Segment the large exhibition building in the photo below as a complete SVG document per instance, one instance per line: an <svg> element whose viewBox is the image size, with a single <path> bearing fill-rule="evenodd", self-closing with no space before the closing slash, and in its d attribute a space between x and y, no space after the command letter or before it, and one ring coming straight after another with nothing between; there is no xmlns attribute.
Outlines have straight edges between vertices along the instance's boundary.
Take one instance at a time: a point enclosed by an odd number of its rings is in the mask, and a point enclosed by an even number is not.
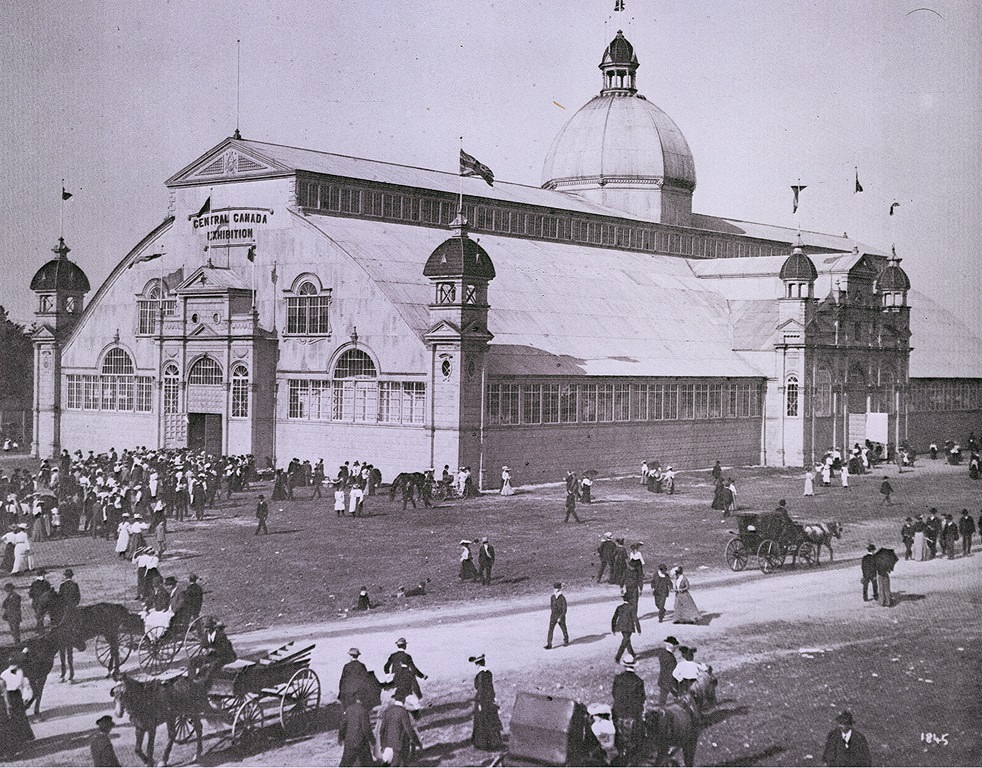
<svg viewBox="0 0 982 768"><path fill-rule="evenodd" d="M36 295L34 453L44 457L62 450L187 446L287 463L292 457L324 459L329 468L347 459L370 460L386 472L468 465L484 487L495 484L505 463L522 483L558 480L568 468L614 474L636 470L644 458L689 468L713 463L803 466L831 446L848 447L869 437L888 444L958 437L980 414L978 362L948 374L911 354L919 343L915 294L896 254L837 236L694 214L695 161L679 126L637 90L638 59L620 32L602 54L602 90L568 121L546 156L542 187L505 183L256 141L230 136L167 180L171 200L160 224L124 256L95 293L62 240L30 284Z"/></svg>

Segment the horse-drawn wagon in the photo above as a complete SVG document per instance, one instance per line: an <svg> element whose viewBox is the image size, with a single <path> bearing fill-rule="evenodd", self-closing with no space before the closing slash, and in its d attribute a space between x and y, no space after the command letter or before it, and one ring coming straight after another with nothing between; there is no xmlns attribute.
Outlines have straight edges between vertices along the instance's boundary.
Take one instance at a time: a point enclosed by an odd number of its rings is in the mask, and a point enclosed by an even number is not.
<svg viewBox="0 0 982 768"><path fill-rule="evenodd" d="M187 622L174 615L167 625L149 626L135 646L140 667L146 674L159 675L166 671L183 650L188 661L194 661L203 656L206 650L206 630L210 617L200 616L191 618ZM122 655L124 645L120 642L120 654ZM132 643L132 638L128 636L123 639ZM125 652L128 659L130 650Z"/></svg>
<svg viewBox="0 0 982 768"><path fill-rule="evenodd" d="M728 567L735 571L743 571L753 559L762 572L770 573L782 567L790 556L793 565L800 561L808 566L818 564L822 545L827 547L832 560L831 539L841 537L842 527L837 523L821 523L802 525L787 518L786 513L738 513L736 517L739 529L731 534L735 535L727 544L724 550L724 558Z"/></svg>

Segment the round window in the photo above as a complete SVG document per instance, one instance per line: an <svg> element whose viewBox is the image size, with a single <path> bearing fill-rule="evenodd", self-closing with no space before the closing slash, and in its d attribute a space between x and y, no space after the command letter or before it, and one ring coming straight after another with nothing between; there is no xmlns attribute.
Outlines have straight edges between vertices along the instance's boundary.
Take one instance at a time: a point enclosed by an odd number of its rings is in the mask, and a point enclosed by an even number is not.
<svg viewBox="0 0 982 768"><path fill-rule="evenodd" d="M213 314L213 322L216 324L220 323L221 319L221 318L220 314L216 312L216 313Z"/></svg>
<svg viewBox="0 0 982 768"><path fill-rule="evenodd" d="M475 361L474 363L474 359L468 360L467 367L467 372L469 377L472 378L474 377L476 370Z"/></svg>
<svg viewBox="0 0 982 768"><path fill-rule="evenodd" d="M191 323L195 324L199 322L199 317L197 313L192 313L191 318L190 316Z"/></svg>
<svg viewBox="0 0 982 768"><path fill-rule="evenodd" d="M441 367L443 376L448 378L451 374L452 370L452 366L450 360L444 360Z"/></svg>

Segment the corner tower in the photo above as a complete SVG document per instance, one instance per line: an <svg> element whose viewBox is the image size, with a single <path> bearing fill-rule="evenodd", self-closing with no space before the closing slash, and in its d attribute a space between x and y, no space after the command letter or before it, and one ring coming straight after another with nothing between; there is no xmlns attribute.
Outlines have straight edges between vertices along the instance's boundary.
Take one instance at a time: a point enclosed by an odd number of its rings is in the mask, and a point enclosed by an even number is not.
<svg viewBox="0 0 982 768"><path fill-rule="evenodd" d="M56 257L43 265L34 276L29 288L38 295L35 313L35 330L32 337L34 345L34 416L32 454L37 457L57 456L60 448L61 378L61 346L76 324L82 311L84 296L90 289L89 281L80 267L68 259L69 248L61 236L54 250Z"/></svg>
<svg viewBox="0 0 982 768"><path fill-rule="evenodd" d="M486 355L492 336L488 329L488 284L495 276L494 266L487 252L468 236L466 220L459 213L452 225L453 235L436 248L426 262L423 272L433 286L433 301L429 305L430 327L424 338L431 352L430 390L432 394L431 439L431 463L439 471L445 463L455 470L461 466L470 466L479 488L484 486L481 444L482 405L486 378Z"/></svg>
<svg viewBox="0 0 982 768"><path fill-rule="evenodd" d="M600 65L603 80L601 92L578 111L560 131L546 156L542 187L576 194L588 200L644 219L668 224L689 225L692 211L692 197L696 182L694 160L684 135L668 115L637 92L636 75L640 65L632 44L619 31L604 51Z"/></svg>

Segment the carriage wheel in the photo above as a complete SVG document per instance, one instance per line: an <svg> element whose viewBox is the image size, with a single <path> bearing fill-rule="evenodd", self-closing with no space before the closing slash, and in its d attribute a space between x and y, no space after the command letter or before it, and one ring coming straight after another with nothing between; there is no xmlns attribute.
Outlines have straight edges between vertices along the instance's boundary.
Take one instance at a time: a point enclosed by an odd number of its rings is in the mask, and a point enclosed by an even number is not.
<svg viewBox="0 0 982 768"><path fill-rule="evenodd" d="M200 658L205 654L207 642L206 635L206 628L209 617L199 616L190 623L186 631L184 639L183 648L189 661L194 661Z"/></svg>
<svg viewBox="0 0 982 768"><path fill-rule="evenodd" d="M162 627L154 627L143 636L137 649L139 665L144 672L153 676L161 675L168 667L175 656L178 649L176 642L167 637L167 629Z"/></svg>
<svg viewBox="0 0 982 768"><path fill-rule="evenodd" d="M447 488L443 483L434 484L432 495L433 499L439 502L445 501L447 498Z"/></svg>
<svg viewBox="0 0 982 768"><path fill-rule="evenodd" d="M319 679L315 672L307 667L299 670L292 676L281 694L280 713L280 721L286 736L294 736L304 734L310 731L320 706L321 692Z"/></svg>
<svg viewBox="0 0 982 768"><path fill-rule="evenodd" d="M94 642L96 657L101 666L108 670L112 667L112 651L111 646L103 635L97 635ZM124 650L120 641L119 650L120 665L122 666ZM128 658L129 652L129 648L125 652Z"/></svg>
<svg viewBox="0 0 982 768"><path fill-rule="evenodd" d="M759 546L757 554L759 567L763 573L770 573L779 568L783 565L784 558L784 554L778 543L769 539L765 539Z"/></svg>
<svg viewBox="0 0 982 768"><path fill-rule="evenodd" d="M119 654L119 661L120 665L124 664L130 657L132 653L139 645L141 640L141 636L128 629L120 629L118 634Z"/></svg>
<svg viewBox="0 0 982 768"><path fill-rule="evenodd" d="M245 701L245 697L232 695L210 697L214 706L222 711L226 716L228 721L233 721L236 713Z"/></svg>
<svg viewBox="0 0 982 768"><path fill-rule="evenodd" d="M734 538L727 544L724 554L726 564L734 571L740 571L744 570L747 564L751 553L742 540L738 538Z"/></svg>
<svg viewBox="0 0 982 768"><path fill-rule="evenodd" d="M232 727L232 741L237 744L244 745L250 745L257 737L259 732L263 726L263 712L256 699L250 698L243 702L236 712Z"/></svg>
<svg viewBox="0 0 982 768"><path fill-rule="evenodd" d="M176 721L175 726L175 743L180 744L186 744L190 743L196 739L196 733L194 727L194 720L187 716L179 716Z"/></svg>
<svg viewBox="0 0 982 768"><path fill-rule="evenodd" d="M802 561L806 566L811 566L817 563L817 548L810 542L805 541L800 544L797 551L797 560Z"/></svg>

